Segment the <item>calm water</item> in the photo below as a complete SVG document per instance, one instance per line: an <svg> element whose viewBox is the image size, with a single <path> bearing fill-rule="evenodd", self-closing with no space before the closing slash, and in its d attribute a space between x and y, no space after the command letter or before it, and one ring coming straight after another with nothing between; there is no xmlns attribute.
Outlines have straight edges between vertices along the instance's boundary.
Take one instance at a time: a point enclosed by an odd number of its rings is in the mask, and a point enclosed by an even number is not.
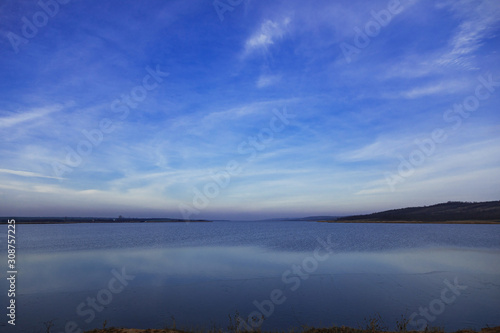
<svg viewBox="0 0 500 333"><path fill-rule="evenodd" d="M172 316L179 328L228 327L228 315L238 314L245 319L257 315L256 322L248 321L241 328L259 324L260 314L264 316L263 329L285 329L290 327L335 325L364 326L366 318L380 315L386 326L393 329L401 314L413 319L409 328L416 329L426 324L443 327L450 330L500 325L500 225L332 224L309 222L216 222L207 223L26 225L17 225L18 264L17 323L15 329L8 325L8 331L38 332L44 328L43 322L53 320L52 333L101 327L106 319L108 327L161 328L172 324ZM8 286L3 278L0 288L6 291ZM2 260L1 271L6 272L6 260ZM4 313L0 324L5 330L6 322ZM2 234L2 249L6 237Z"/></svg>

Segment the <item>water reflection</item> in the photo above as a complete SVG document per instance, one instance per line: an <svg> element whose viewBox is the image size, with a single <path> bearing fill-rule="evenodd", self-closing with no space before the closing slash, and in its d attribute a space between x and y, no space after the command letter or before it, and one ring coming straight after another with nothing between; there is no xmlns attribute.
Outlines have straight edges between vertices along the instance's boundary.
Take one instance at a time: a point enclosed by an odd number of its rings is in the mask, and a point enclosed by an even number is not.
<svg viewBox="0 0 500 333"><path fill-rule="evenodd" d="M392 326L401 314L410 314L439 296L445 279L452 281L456 278L469 288L431 324L452 329L499 325L500 293L499 249L457 248L425 248L387 251L355 252L320 252L324 259L313 264L314 251L285 251L253 246L198 246L182 247L72 251L57 253L25 253L19 261L19 307L24 315L19 320L21 329L41 328L41 322L57 317L56 328L61 331L68 320L74 321L81 329L99 328L105 319L111 325L144 328L165 326L174 315L178 325L186 327L208 327L213 322L224 327L228 315L239 311L243 317L258 309L257 304L269 299L272 290L282 290L285 301L275 306L272 314L264 323L265 329L282 329L289 326L338 324L356 326L363 322L363 318L378 313ZM113 277L112 269L122 270L135 277L126 288L103 307L89 323L84 320L90 318L77 313L77 307L89 297L95 298Z"/></svg>

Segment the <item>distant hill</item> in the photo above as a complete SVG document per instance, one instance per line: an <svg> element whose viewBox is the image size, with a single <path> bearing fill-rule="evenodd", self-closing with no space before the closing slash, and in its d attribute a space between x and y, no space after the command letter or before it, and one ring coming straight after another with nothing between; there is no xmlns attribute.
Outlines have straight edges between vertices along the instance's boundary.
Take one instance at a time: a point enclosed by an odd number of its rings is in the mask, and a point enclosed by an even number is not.
<svg viewBox="0 0 500 333"><path fill-rule="evenodd" d="M343 217L336 219L337 222L348 221L362 220L365 222L398 221L411 221L434 222L457 221L495 221L500 223L500 201L480 202L453 202L449 202L428 206L397 209L364 215L359 215Z"/></svg>

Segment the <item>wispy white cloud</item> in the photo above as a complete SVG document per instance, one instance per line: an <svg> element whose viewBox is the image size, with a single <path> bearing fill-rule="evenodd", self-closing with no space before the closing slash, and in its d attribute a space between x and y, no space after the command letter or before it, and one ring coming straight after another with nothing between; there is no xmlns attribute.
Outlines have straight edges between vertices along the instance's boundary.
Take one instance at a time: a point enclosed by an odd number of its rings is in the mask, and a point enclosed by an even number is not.
<svg viewBox="0 0 500 333"><path fill-rule="evenodd" d="M274 117L273 110L292 106L300 100L297 98L279 98L274 99L244 103L236 103L229 107L218 110L206 110L202 113L185 115L177 118L169 127L175 133L187 133L199 136L212 135L216 127L219 136L225 133L229 134L233 133L237 134L240 128L254 128L254 131L259 130L259 126L267 126L271 118Z"/></svg>
<svg viewBox="0 0 500 333"><path fill-rule="evenodd" d="M61 178L50 176L45 175L34 172L24 171L18 170L0 169L0 173L3 173L15 175L26 177L48 178L53 179L59 179Z"/></svg>
<svg viewBox="0 0 500 333"><path fill-rule="evenodd" d="M282 77L280 76L282 75L261 75L257 81L256 85L258 89L259 88L265 88L276 84L280 82Z"/></svg>
<svg viewBox="0 0 500 333"><path fill-rule="evenodd" d="M257 51L267 51L268 47L283 38L291 21L289 17L283 18L285 19L275 21L271 20L267 20L263 22L257 30L245 41L244 46L244 51L243 56L245 57Z"/></svg>
<svg viewBox="0 0 500 333"><path fill-rule="evenodd" d="M462 66L466 68L474 68L478 65L473 65L472 59L473 53L483 45L484 39L491 37L493 30L498 22L500 22L500 5L498 1L494 0L473 1L467 0L459 1L447 1L437 5L444 7L450 7L453 12L458 18L463 20L458 27L456 32L450 40L448 51L443 54L437 61L438 64L443 65L452 64Z"/></svg>
<svg viewBox="0 0 500 333"><path fill-rule="evenodd" d="M426 97L424 96L434 95L442 93L446 93L450 94L452 93L456 93L458 89L456 88L462 88L463 84L456 82L446 84L442 82L441 83L420 87L414 88L410 90L402 92L400 95L403 97L412 99L415 98Z"/></svg>
<svg viewBox="0 0 500 333"><path fill-rule="evenodd" d="M63 110L63 105L54 105L49 107L35 108L25 112L17 113L9 112L7 116L0 117L0 128L8 128L14 126L19 125L23 123L39 119L49 115L49 114Z"/></svg>
<svg viewBox="0 0 500 333"><path fill-rule="evenodd" d="M446 150L441 149L431 156L427 157L423 165L414 167L414 173L408 177L401 177L402 181L397 184L395 193L391 188L384 176L368 182L356 195L372 195L385 194L391 196L397 196L402 193L408 194L413 192L426 193L436 192L453 199L456 195L456 189L467 185L467 193L463 193L463 198L469 195L489 197L491 193L480 193L484 188L488 178L491 183L489 187L492 191L500 183L494 175L500 170L498 166L500 159L500 146L498 140L487 139L469 143L464 145L456 143L452 146L447 146ZM391 173L398 176L398 166L400 162L395 158L392 167L388 169L386 164L383 169L378 169L381 175Z"/></svg>
<svg viewBox="0 0 500 333"><path fill-rule="evenodd" d="M414 99L432 96L441 95L451 95L459 93L467 92L467 89L471 89L471 84L469 80L452 80L450 81L440 81L436 83L432 83L425 85L415 85L411 88L401 91L396 91L394 90L390 93L386 93L382 94L382 97L392 99L402 98L405 99Z"/></svg>
<svg viewBox="0 0 500 333"><path fill-rule="evenodd" d="M408 138L398 137L384 137L386 136L378 138L374 141L360 148L354 149L352 146L349 151L337 154L337 158L342 161L353 162L385 159L394 157L397 152L402 150L411 144L411 142Z"/></svg>
<svg viewBox="0 0 500 333"><path fill-rule="evenodd" d="M386 71L387 77L414 78L422 77L432 75L441 75L460 70L473 70L479 68L479 64L476 59L475 53L479 50L486 40L493 37L500 21L500 3L495 0L488 0L472 1L468 0L452 1L447 0L436 3L435 6L441 10L446 9L455 17L456 21L460 23L453 29L447 42L439 49L433 48L424 52L421 51L417 53L410 52L398 62L392 65L390 69Z"/></svg>

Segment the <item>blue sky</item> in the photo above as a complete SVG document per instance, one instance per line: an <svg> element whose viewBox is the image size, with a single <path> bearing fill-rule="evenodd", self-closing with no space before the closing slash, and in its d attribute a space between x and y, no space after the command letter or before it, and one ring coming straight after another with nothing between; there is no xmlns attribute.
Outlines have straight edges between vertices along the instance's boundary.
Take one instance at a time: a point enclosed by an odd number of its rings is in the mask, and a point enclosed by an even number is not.
<svg viewBox="0 0 500 333"><path fill-rule="evenodd" d="M455 200L475 201L500 199L500 2L495 0L457 1L342 1L226 1L169 0L163 1L18 1L10 0L0 3L0 216L133 216L240 219L318 215L344 215Z"/></svg>

